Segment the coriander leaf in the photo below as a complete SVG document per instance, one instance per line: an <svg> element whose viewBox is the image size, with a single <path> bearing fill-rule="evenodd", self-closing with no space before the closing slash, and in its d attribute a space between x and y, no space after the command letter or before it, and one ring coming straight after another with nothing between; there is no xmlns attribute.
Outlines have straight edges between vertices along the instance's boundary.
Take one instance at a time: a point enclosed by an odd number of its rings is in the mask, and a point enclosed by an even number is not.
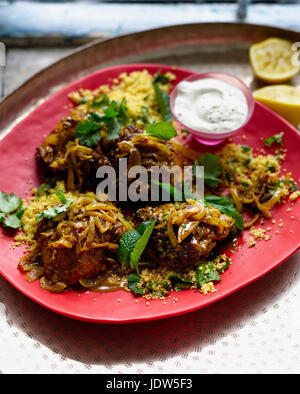
<svg viewBox="0 0 300 394"><path fill-rule="evenodd" d="M99 108L103 106L108 106L110 101L108 95L106 94L102 94L94 98L94 99L91 104L92 107L95 108Z"/></svg>
<svg viewBox="0 0 300 394"><path fill-rule="evenodd" d="M225 264L219 271L220 273L224 273L224 272L230 265L230 260L231 259L227 258Z"/></svg>
<svg viewBox="0 0 300 394"><path fill-rule="evenodd" d="M187 278L183 278L177 275L172 274L172 275L169 276L169 278L172 282L183 283L193 284L193 281Z"/></svg>
<svg viewBox="0 0 300 394"><path fill-rule="evenodd" d="M113 118L111 121L107 130L108 134L106 137L107 140L112 140L118 138L122 128L122 125L118 118Z"/></svg>
<svg viewBox="0 0 300 394"><path fill-rule="evenodd" d="M89 101L88 98L81 98L78 104L85 104Z"/></svg>
<svg viewBox="0 0 300 394"><path fill-rule="evenodd" d="M274 143L278 143L279 145L283 146L283 132L281 132L281 133L273 135L273 136L266 138L263 142L264 145L268 147L271 147Z"/></svg>
<svg viewBox="0 0 300 394"><path fill-rule="evenodd" d="M43 218L48 219L52 219L56 218L59 214L66 212L73 202L73 200L67 198L66 201L67 202L63 205L58 205L54 207L48 209L42 212L37 215L37 220L39 221Z"/></svg>
<svg viewBox="0 0 300 394"><path fill-rule="evenodd" d="M226 214L232 217L235 221L236 226L239 230L243 231L244 227L244 224L243 217L236 209L232 201L226 196L222 195L223 196L206 195L204 198L204 203L208 206L213 206L218 209L219 209L221 213Z"/></svg>
<svg viewBox="0 0 300 394"><path fill-rule="evenodd" d="M138 287L137 286L140 281L140 278L138 274L130 274L128 277L128 287L136 294L142 295L144 294L144 290L142 288Z"/></svg>
<svg viewBox="0 0 300 394"><path fill-rule="evenodd" d="M159 70L154 76L153 84L158 83L165 84L169 82L169 78L165 75L161 74L161 70Z"/></svg>
<svg viewBox="0 0 300 394"><path fill-rule="evenodd" d="M171 122L173 120L173 116L170 109L170 100L169 95L162 90L160 88L157 84L154 83L153 85L155 93L155 97L159 107L159 110L163 120L167 122Z"/></svg>
<svg viewBox="0 0 300 394"><path fill-rule="evenodd" d="M120 104L115 101L110 102L108 96L105 95L95 103L104 107L103 113L96 112L94 111L89 113L88 117L76 127L76 131L74 135L75 138L79 138L81 144L90 147L96 146L101 138L100 131L104 126L107 130L106 140L112 140L118 138L123 126L126 126L129 122L129 117L127 112L126 101L124 97Z"/></svg>
<svg viewBox="0 0 300 394"><path fill-rule="evenodd" d="M121 121L122 125L126 126L127 125L128 125L130 120L128 114L128 109L126 104L126 100L127 99L123 98L120 104L119 109L119 117Z"/></svg>
<svg viewBox="0 0 300 394"><path fill-rule="evenodd" d="M21 220L18 214L14 214L10 215L6 218L5 218L3 222L4 226L5 227L13 229L17 229L21 227Z"/></svg>
<svg viewBox="0 0 300 394"><path fill-rule="evenodd" d="M64 195L63 191L59 189L59 190L56 191L56 195L57 195L59 199L62 204L66 204L67 202L67 200L65 196Z"/></svg>
<svg viewBox="0 0 300 394"><path fill-rule="evenodd" d="M198 267L197 274L197 279L198 285L199 287L204 284L213 281L220 281L221 279L216 269L212 263L207 263L209 264L204 264Z"/></svg>
<svg viewBox="0 0 300 394"><path fill-rule="evenodd" d="M147 285L147 287L150 291L156 293L154 294L162 295L161 293L155 290L154 286L158 285L162 285L166 290L168 287L168 282L164 281L163 282L157 281L153 281L151 280Z"/></svg>
<svg viewBox="0 0 300 394"><path fill-rule="evenodd" d="M173 138L177 135L177 133L175 129L170 123L166 122L160 122L158 123L154 123L148 126L146 130L146 133L151 136L157 138L161 140L169 140Z"/></svg>
<svg viewBox="0 0 300 394"><path fill-rule="evenodd" d="M222 180L218 179L221 174L222 170L222 168L220 164L219 163L219 156L215 155L211 153L207 153L204 155L199 156L198 161L194 163L194 174L197 178L197 164L204 167L204 183L209 186L212 187L217 186L221 181Z"/></svg>
<svg viewBox="0 0 300 394"><path fill-rule="evenodd" d="M251 148L247 145L241 145L242 149L242 150L244 153L252 151L251 150Z"/></svg>
<svg viewBox="0 0 300 394"><path fill-rule="evenodd" d="M6 214L11 213L15 211L22 206L22 199L19 197L18 197L12 193L9 196L8 194L4 192L0 192L0 212Z"/></svg>
<svg viewBox="0 0 300 394"><path fill-rule="evenodd" d="M292 187L291 186L291 191L298 191L299 189L297 185L294 181L291 181Z"/></svg>
<svg viewBox="0 0 300 394"><path fill-rule="evenodd" d="M104 110L104 115L108 118L114 118L118 116L119 112L115 110L117 109L112 106L108 107L108 108Z"/></svg>
<svg viewBox="0 0 300 394"><path fill-rule="evenodd" d="M101 125L91 120L87 119L85 119L85 120L77 125L76 130L74 134L74 138L79 138L81 146L82 145L84 145L90 147L96 146L100 139L100 132L99 132L102 127Z"/></svg>
<svg viewBox="0 0 300 394"><path fill-rule="evenodd" d="M49 190L53 188L55 186L56 182L54 179L52 179L47 182L39 186L37 190L37 194L39 197L45 194L49 194Z"/></svg>
<svg viewBox="0 0 300 394"><path fill-rule="evenodd" d="M186 287L183 285L193 284L193 281L187 278L183 278L177 275L171 275L168 277L171 282L173 287L174 287L175 291L179 291Z"/></svg>

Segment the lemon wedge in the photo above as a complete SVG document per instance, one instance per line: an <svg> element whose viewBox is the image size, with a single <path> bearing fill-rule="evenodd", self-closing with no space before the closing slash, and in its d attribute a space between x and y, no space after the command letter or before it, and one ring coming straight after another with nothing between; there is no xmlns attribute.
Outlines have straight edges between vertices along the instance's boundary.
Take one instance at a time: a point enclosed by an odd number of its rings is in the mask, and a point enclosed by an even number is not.
<svg viewBox="0 0 300 394"><path fill-rule="evenodd" d="M292 86L286 85L272 85L255 90L253 94L255 99L259 101L282 116L296 127L300 126L300 89Z"/></svg>
<svg viewBox="0 0 300 394"><path fill-rule="evenodd" d="M292 49L292 42L283 39L275 38L271 38L252 45L249 50L249 58L254 73L258 78L270 83L278 83L286 81L296 75L299 71L299 66L293 62L293 57L296 53Z"/></svg>

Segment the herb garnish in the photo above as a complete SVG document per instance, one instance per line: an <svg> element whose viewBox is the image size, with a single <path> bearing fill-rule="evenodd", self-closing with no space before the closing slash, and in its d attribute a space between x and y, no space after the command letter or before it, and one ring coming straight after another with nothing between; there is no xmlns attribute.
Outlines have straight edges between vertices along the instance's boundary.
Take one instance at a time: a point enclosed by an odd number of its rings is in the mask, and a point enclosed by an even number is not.
<svg viewBox="0 0 300 394"><path fill-rule="evenodd" d="M112 140L118 138L123 126L128 125L129 119L127 111L126 101L124 98L119 104L115 101L108 102L105 95L99 103L98 101L99 106L103 106L103 114L98 112L92 112L88 114L87 118L76 127L74 138L79 138L80 144L90 147L95 147L101 138L100 131L105 127L107 133L106 140Z"/></svg>
<svg viewBox="0 0 300 394"><path fill-rule="evenodd" d="M219 178L221 174L222 170L222 166L219 163L219 156L215 155L211 153L207 153L204 155L199 156L198 160L194 162L193 170L196 177L199 177L198 170L198 166L203 166L204 168L204 182L207 186L214 187L218 185L221 181Z"/></svg>
<svg viewBox="0 0 300 394"><path fill-rule="evenodd" d="M46 182L38 187L37 192L37 194L39 197L45 194L47 195L50 194L50 189L51 189L55 186L56 182L54 179L51 179L47 182Z"/></svg>
<svg viewBox="0 0 300 394"><path fill-rule="evenodd" d="M100 108L104 106L108 106L110 103L110 102L109 98L107 94L102 94L93 99L92 104L91 102L91 107L96 108Z"/></svg>
<svg viewBox="0 0 300 394"><path fill-rule="evenodd" d="M198 286L200 287L204 284L214 281L220 281L221 279L213 263L207 263L209 264L204 264L198 267L197 274L197 278Z"/></svg>
<svg viewBox="0 0 300 394"><path fill-rule="evenodd" d="M167 122L171 122L173 120L173 116L170 109L170 99L169 95L162 90L158 85L159 84L154 83L153 86L155 93L155 97L159 107L159 111L161 115L163 120Z"/></svg>
<svg viewBox="0 0 300 394"><path fill-rule="evenodd" d="M121 264L129 265L130 267L134 269L138 272L138 264L141 256L143 252L147 245L153 230L156 221L150 220L140 224L136 230L129 231L122 235L119 246L118 255L118 259Z"/></svg>
<svg viewBox="0 0 300 394"><path fill-rule="evenodd" d="M59 199L62 205L58 205L54 207L48 209L42 212L37 215L37 220L39 221L43 218L47 219L51 219L55 218L60 214L66 212L73 202L74 201L70 199L65 197L63 192L62 190L58 190L57 189L56 194Z"/></svg>
<svg viewBox="0 0 300 394"><path fill-rule="evenodd" d="M241 145L242 149L242 150L244 153L249 152L251 151L251 147L250 147L247 145Z"/></svg>
<svg viewBox="0 0 300 394"><path fill-rule="evenodd" d="M156 84L156 83L167 84L169 82L169 78L165 75L161 74L161 70L159 70L154 76L154 78L153 83Z"/></svg>
<svg viewBox="0 0 300 394"><path fill-rule="evenodd" d="M204 201L205 205L209 206L213 206L218 209L222 213L227 215L231 217L235 220L236 227L240 230L243 231L244 227L244 223L243 216L238 212L229 196L224 195L218 196L211 195L207 195L204 197Z"/></svg>
<svg viewBox="0 0 300 394"><path fill-rule="evenodd" d="M166 122L160 122L158 123L154 123L148 126L146 130L146 133L151 136L157 138L161 140L169 140L173 138L177 135L177 133L175 129L170 123Z"/></svg>
<svg viewBox="0 0 300 394"><path fill-rule="evenodd" d="M169 276L169 280L171 281L172 285L173 286L175 291L181 291L184 287L184 285L189 284L193 284L193 281L187 278L184 278L178 275L175 275L173 274Z"/></svg>
<svg viewBox="0 0 300 394"><path fill-rule="evenodd" d="M282 131L281 133L273 135L273 136L266 138L263 142L264 145L268 147L271 147L274 143L278 143L279 145L283 146L283 137L284 133Z"/></svg>
<svg viewBox="0 0 300 394"><path fill-rule="evenodd" d="M140 281L140 279L139 275L135 273L136 274L130 274L128 277L128 287L136 294L142 295L144 294L144 290L142 288L138 287L137 286Z"/></svg>
<svg viewBox="0 0 300 394"><path fill-rule="evenodd" d="M172 185L167 183L158 182L154 180L151 180L152 184L159 186L161 190L166 192L166 195L162 194L163 201L177 201L181 202L186 200L187 199L195 199L195 196L186 185L183 181L182 186L182 190L180 190ZM165 195L167 197L168 195L168 198L164 199Z"/></svg>
<svg viewBox="0 0 300 394"><path fill-rule="evenodd" d="M22 208L22 199L12 193L8 195L8 194L4 192L0 192L0 221L5 227L13 229L17 229L21 227L21 218L26 208Z"/></svg>

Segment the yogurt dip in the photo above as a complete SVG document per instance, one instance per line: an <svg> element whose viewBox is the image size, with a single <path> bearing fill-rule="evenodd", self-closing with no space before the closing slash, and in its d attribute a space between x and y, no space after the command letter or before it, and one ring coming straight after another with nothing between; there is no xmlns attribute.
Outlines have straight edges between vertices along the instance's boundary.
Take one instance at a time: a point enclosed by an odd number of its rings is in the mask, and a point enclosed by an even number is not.
<svg viewBox="0 0 300 394"><path fill-rule="evenodd" d="M177 94L174 104L174 114L179 121L188 128L198 131L213 133L220 133L229 132L238 129L246 120L248 113L248 106L246 98L243 92L239 89L229 84L218 79L210 78L206 78L193 81L182 81L177 86Z"/></svg>

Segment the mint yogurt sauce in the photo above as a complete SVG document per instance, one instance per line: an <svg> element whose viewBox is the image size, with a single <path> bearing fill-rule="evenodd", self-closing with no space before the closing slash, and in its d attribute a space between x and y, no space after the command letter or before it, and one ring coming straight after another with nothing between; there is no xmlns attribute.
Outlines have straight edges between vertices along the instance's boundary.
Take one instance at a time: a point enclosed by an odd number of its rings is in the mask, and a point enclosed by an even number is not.
<svg viewBox="0 0 300 394"><path fill-rule="evenodd" d="M245 121L248 113L248 106L246 98L243 92L239 89L227 83L217 79L211 78L206 78L193 81L182 81L177 86L177 94L174 104L174 113L178 120L185 126L194 130L213 133L220 133L227 132L238 129Z"/></svg>

